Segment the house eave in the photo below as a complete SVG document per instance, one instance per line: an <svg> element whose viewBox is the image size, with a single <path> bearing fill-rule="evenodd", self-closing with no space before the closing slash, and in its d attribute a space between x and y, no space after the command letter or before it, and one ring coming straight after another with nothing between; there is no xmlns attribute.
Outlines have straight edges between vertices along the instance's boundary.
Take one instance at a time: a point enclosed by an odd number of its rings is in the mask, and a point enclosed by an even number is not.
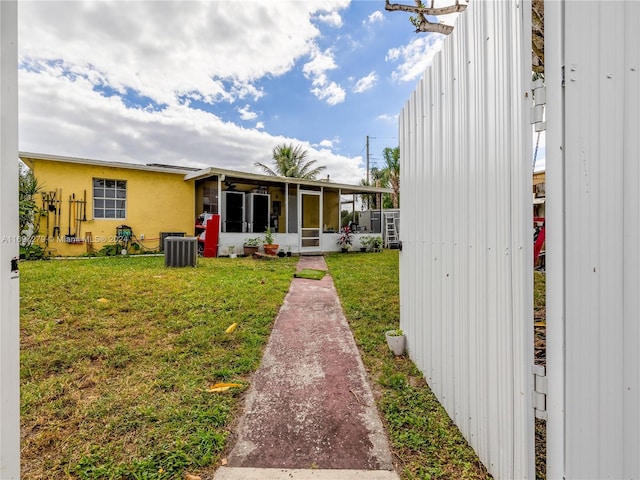
<svg viewBox="0 0 640 480"><path fill-rule="evenodd" d="M181 175L185 175L185 168L176 168L160 166L147 165L130 163L111 161L107 161L75 157L71 157L47 154L34 153L30 152L19 152L19 157L28 167L33 168L34 160L49 161L96 166L110 168L118 168L134 170L140 170L152 172L159 172Z"/></svg>
<svg viewBox="0 0 640 480"><path fill-rule="evenodd" d="M344 184L321 180L308 180L297 178L257 174L213 167L209 167L198 171L186 174L184 180L202 180L213 176L222 177L226 180L245 181L256 182L264 184L283 184L294 185L302 187L318 188L336 190L340 190L342 194L388 193L392 193L393 189L387 188Z"/></svg>
<svg viewBox="0 0 640 480"><path fill-rule="evenodd" d="M32 169L35 162L39 160L88 165L110 168L117 168L182 175L185 181L194 181L201 180L211 177L222 177L227 180L242 181L267 185L282 184L294 185L303 188L320 189L338 191L343 195L356 194L378 194L393 193L393 189L387 188L344 184L321 180L309 180L287 177L266 175L213 167L202 169L193 169L182 167L174 167L155 164L146 165L140 164L110 161L27 152L19 152L19 158Z"/></svg>

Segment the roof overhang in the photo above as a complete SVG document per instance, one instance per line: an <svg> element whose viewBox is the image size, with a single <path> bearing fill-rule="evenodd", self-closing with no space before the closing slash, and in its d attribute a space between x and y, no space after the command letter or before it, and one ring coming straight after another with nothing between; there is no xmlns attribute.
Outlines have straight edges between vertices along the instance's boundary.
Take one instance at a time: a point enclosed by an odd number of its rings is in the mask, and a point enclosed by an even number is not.
<svg viewBox="0 0 640 480"><path fill-rule="evenodd" d="M388 188L343 184L320 180L307 180L296 178L266 175L212 167L201 169L154 164L147 165L121 162L116 162L82 158L25 152L19 152L19 158L32 169L34 162L39 160L88 165L110 168L117 168L174 174L181 175L185 181L193 181L202 180L213 177L220 177L224 180L249 183L265 186L273 186L287 184L310 189L338 191L343 195L358 194L376 194L393 193L392 189Z"/></svg>
<svg viewBox="0 0 640 480"><path fill-rule="evenodd" d="M185 180L202 180L212 177L222 177L223 180L253 183L263 185L280 185L285 184L297 186L301 188L307 187L309 188L337 190L342 194L392 193L394 191L389 188L343 184L322 180L307 180L298 178L258 174L231 170L214 167L210 167L196 172L189 173L185 175Z"/></svg>
<svg viewBox="0 0 640 480"><path fill-rule="evenodd" d="M70 157L46 154L33 153L29 152L19 152L19 158L28 166L32 168L35 161L41 160L75 164L90 165L111 168L118 168L175 174L184 175L186 170L196 170L169 166L147 165L121 162L107 161L74 157Z"/></svg>

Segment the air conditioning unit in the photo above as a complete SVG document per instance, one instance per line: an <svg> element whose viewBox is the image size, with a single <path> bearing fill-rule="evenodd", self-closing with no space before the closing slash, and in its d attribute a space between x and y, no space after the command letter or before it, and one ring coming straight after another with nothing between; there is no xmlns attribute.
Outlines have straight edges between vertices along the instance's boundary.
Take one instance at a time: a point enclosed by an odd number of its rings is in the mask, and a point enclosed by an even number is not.
<svg viewBox="0 0 640 480"><path fill-rule="evenodd" d="M159 251L162 252L164 251L164 242L165 238L170 237L185 237L186 233L184 232L160 232L160 236Z"/></svg>
<svg viewBox="0 0 640 480"><path fill-rule="evenodd" d="M184 267L189 266L196 267L197 260L198 244L197 237L173 237L169 236L164 239L165 267Z"/></svg>

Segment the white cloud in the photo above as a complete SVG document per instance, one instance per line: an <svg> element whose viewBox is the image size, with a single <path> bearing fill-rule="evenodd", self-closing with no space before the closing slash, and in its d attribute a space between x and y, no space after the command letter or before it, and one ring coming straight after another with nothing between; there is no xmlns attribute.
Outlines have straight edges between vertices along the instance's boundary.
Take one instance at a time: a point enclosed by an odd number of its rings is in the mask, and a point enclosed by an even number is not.
<svg viewBox="0 0 640 480"><path fill-rule="evenodd" d="M303 139L265 132L265 123L257 119L265 107L252 107L253 103L270 95L265 79L276 79L298 69L308 57L304 73L317 97L332 106L345 101L346 91L327 74L338 68L331 50L319 51L317 45L323 25L338 25L338 11L349 4L349 0L251 2L251 9L245 2L223 1L72 1L23 1L18 2L19 16L19 149L26 151L137 163L153 162L201 167L213 165L238 170L251 170L254 161L269 162L272 147L280 143L309 144ZM311 156L327 167L333 181L356 183L363 177L362 158L337 155L330 151L334 144L323 141L317 147L307 146ZM225 109L229 112L255 124L252 129L223 119ZM284 110L276 110L268 114L269 125L288 113ZM215 105L217 114L205 111L201 103Z"/></svg>
<svg viewBox="0 0 640 480"><path fill-rule="evenodd" d="M340 138L336 138L332 140L327 139L323 139L323 140L319 142L319 144L313 146L317 146L322 148L331 150L335 148L340 142Z"/></svg>
<svg viewBox="0 0 640 480"><path fill-rule="evenodd" d="M342 18L338 12L334 11L324 15L318 15L318 20L326 24L330 25L334 27L341 27L343 24Z"/></svg>
<svg viewBox="0 0 640 480"><path fill-rule="evenodd" d="M369 23L381 22L384 20L384 16L382 12L380 11L376 11L374 12L368 16L368 19Z"/></svg>
<svg viewBox="0 0 640 480"><path fill-rule="evenodd" d="M441 50L444 40L444 36L436 34L429 34L417 37L408 44L402 47L390 49L387 53L385 60L389 62L401 62L393 72L392 76L392 80L405 82L414 81L422 75L428 66L430 66L435 56Z"/></svg>
<svg viewBox="0 0 640 480"><path fill-rule="evenodd" d="M178 95L196 91L200 100L209 103L248 97L257 98L263 94L253 85L254 81L268 74L278 76L290 70L297 60L309 54L312 42L321 32L309 21L309 14L331 7L303 2L270 2L267 7L256 3L249 8L243 3L211 1L189 1L187 9L181 1L145 2L102 2L89 1L59 2L22 1L19 5L19 58L45 66L47 61L63 59L69 68L94 72L105 83L116 88L130 88L161 103L175 103Z"/></svg>
<svg viewBox="0 0 640 480"><path fill-rule="evenodd" d="M335 105L343 102L346 97L346 93L344 89L334 81L330 81L327 76L326 72L337 68L332 51L328 49L321 53L316 47L312 55L312 59L303 66L303 73L305 77L312 80L312 87L311 92L319 99L325 101L330 105Z"/></svg>
<svg viewBox="0 0 640 480"><path fill-rule="evenodd" d="M396 123L398 120L398 114L393 114L395 115L389 114L382 114L377 117L377 118L384 121Z"/></svg>
<svg viewBox="0 0 640 480"><path fill-rule="evenodd" d="M333 81L329 83L324 83L320 86L313 88L311 91L318 99L326 101L329 105L335 105L341 103L345 100L346 95L345 90Z"/></svg>
<svg viewBox="0 0 640 480"><path fill-rule="evenodd" d="M257 118L258 114L250 110L250 105L244 105L246 106L237 109L237 110L240 114L240 118L243 120L253 120Z"/></svg>
<svg viewBox="0 0 640 480"><path fill-rule="evenodd" d="M54 75L20 71L21 92L20 99L20 150L130 163L154 162L203 168L211 165L238 170L248 171L255 161L269 162L271 149L279 143L306 143L298 139L281 136L274 136L256 129L246 129L223 120L207 112L173 104L160 113L128 108L117 95L107 98L94 91L92 83L82 78L62 82ZM362 159L336 155L325 149L318 151L308 145L310 155L324 165L334 181L356 184L362 176L358 167ZM42 115L42 104L48 105L47 115Z"/></svg>
<svg viewBox="0 0 640 480"><path fill-rule="evenodd" d="M337 66L335 62L333 54L329 48L325 52L321 52L316 48L312 55L312 59L303 66L303 72L306 78L310 78L317 77L325 74L326 71L335 69Z"/></svg>
<svg viewBox="0 0 640 480"><path fill-rule="evenodd" d="M373 87L377 81L377 77L376 73L372 70L367 76L363 77L357 81L355 86L353 90L354 93L361 93Z"/></svg>

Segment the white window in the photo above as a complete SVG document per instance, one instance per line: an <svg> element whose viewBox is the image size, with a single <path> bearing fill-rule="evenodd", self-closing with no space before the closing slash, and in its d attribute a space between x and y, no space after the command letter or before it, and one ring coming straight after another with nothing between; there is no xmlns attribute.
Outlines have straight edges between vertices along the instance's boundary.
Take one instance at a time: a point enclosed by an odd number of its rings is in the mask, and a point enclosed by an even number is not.
<svg viewBox="0 0 640 480"><path fill-rule="evenodd" d="M95 178L93 180L93 218L105 218L122 219L126 218L126 180L118 180Z"/></svg>

